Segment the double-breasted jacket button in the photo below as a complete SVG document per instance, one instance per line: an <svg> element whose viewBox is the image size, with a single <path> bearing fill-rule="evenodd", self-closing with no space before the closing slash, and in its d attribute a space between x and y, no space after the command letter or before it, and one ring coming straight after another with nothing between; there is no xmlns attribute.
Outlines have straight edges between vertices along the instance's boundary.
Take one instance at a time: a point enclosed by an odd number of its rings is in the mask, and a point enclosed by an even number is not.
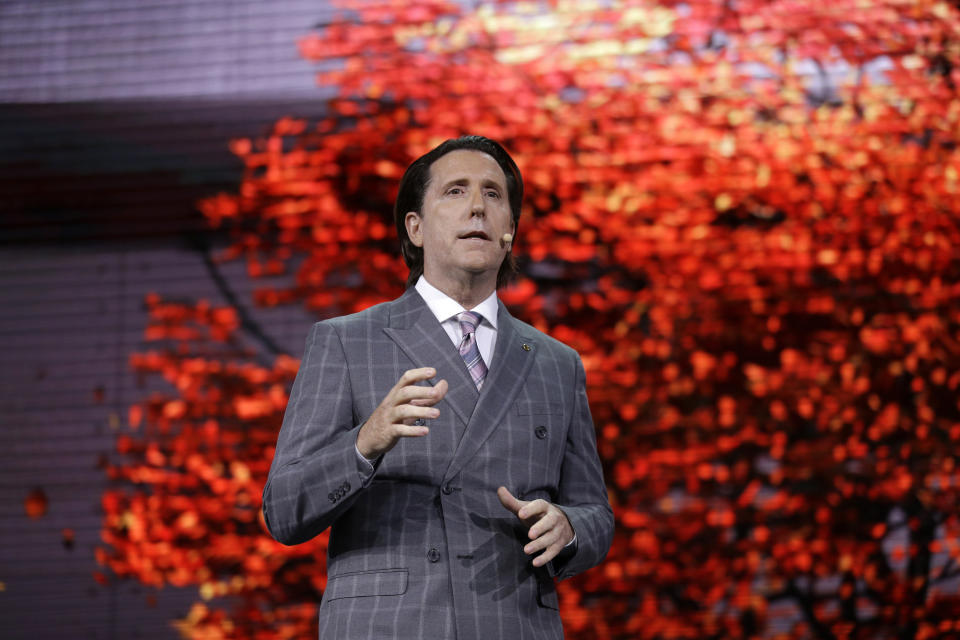
<svg viewBox="0 0 960 640"><path fill-rule="evenodd" d="M440 552L435 548L431 548L427 553L427 557L431 563L437 563L440 559Z"/></svg>
<svg viewBox="0 0 960 640"><path fill-rule="evenodd" d="M343 486L344 493L349 492L351 488L351 486L349 482L345 482Z"/></svg>
<svg viewBox="0 0 960 640"><path fill-rule="evenodd" d="M332 492L328 494L328 499L332 502L336 502L337 498L334 493L333 494Z"/></svg>
<svg viewBox="0 0 960 640"><path fill-rule="evenodd" d="M453 488L449 482L443 484L441 491L446 495L450 495L453 491Z"/></svg>
<svg viewBox="0 0 960 640"><path fill-rule="evenodd" d="M541 425L536 427L535 434L538 439L542 439L546 438L547 434L547 430L545 426Z"/></svg>

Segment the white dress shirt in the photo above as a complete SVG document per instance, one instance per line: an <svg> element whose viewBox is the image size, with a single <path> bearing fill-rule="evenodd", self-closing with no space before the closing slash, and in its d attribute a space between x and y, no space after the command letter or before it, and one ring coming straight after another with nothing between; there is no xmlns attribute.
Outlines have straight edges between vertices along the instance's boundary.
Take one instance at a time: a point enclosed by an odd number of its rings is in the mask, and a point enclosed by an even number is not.
<svg viewBox="0 0 960 640"><path fill-rule="evenodd" d="M453 299L432 285L421 275L416 284L415 288L451 339L455 347L459 348L463 335L457 315L467 310ZM481 356L489 371L496 342L497 332L498 300L495 289L488 297L469 311L479 314L482 319L476 330L475 336Z"/></svg>

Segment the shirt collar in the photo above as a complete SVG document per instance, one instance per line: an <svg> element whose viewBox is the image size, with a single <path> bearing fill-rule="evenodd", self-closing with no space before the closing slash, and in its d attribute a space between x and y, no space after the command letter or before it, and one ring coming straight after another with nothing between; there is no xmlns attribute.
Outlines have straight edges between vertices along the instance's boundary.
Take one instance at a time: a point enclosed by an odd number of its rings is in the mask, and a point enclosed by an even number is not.
<svg viewBox="0 0 960 640"><path fill-rule="evenodd" d="M422 274L416 283L415 288L440 323L444 322L466 310L462 305L429 283ZM483 319L496 330L497 328L498 300L495 289L489 296L471 310L481 315Z"/></svg>

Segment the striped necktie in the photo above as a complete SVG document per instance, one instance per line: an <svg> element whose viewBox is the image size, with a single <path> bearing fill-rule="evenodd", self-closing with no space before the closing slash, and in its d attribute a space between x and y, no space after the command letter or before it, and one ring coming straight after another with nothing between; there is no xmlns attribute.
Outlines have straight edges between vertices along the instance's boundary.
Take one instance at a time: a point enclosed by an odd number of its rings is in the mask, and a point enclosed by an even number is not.
<svg viewBox="0 0 960 640"><path fill-rule="evenodd" d="M465 311L457 315L463 335L459 348L459 352L479 391L482 385L487 372L487 367L480 354L475 333L482 318L479 314L469 311Z"/></svg>

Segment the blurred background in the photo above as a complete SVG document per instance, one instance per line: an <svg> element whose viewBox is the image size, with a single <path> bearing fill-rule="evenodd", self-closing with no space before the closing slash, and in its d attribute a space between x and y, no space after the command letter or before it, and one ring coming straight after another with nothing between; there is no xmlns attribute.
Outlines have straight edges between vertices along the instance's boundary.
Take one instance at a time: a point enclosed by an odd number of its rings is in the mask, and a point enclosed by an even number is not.
<svg viewBox="0 0 960 640"><path fill-rule="evenodd" d="M957 460L960 441L960 149L960 9L955 1L843 0L827 3L763 0L473 2L166 0L150 3L2 0L0 6L0 629L3 638L316 638L315 612L325 586L326 535L292 549L271 541L259 517L260 493L309 324L398 296L406 278L390 216L398 180L407 163L449 137L475 132L502 141L523 170L527 195L515 246L523 275L500 295L516 315L579 350L618 531L606 563L559 586L568 638L936 638L960 635L960 527Z"/></svg>

